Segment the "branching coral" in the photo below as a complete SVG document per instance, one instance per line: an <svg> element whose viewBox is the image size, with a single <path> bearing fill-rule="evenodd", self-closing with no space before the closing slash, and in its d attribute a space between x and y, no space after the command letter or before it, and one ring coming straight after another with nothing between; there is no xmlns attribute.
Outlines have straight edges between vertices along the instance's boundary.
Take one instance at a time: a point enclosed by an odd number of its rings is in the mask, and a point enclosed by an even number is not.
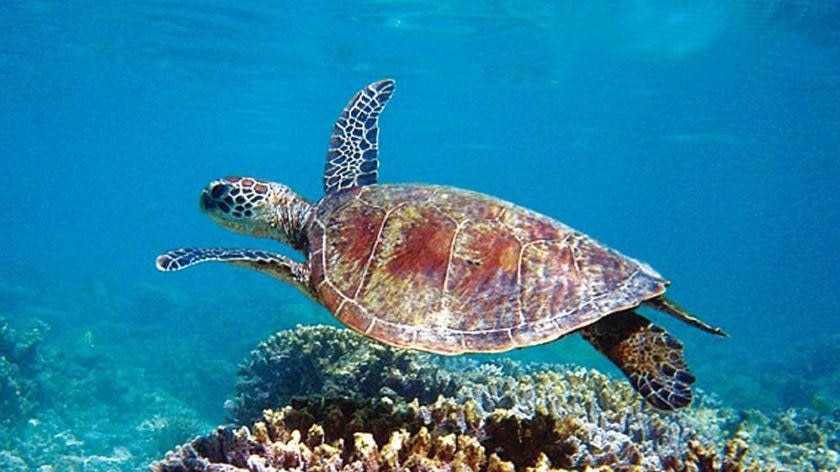
<svg viewBox="0 0 840 472"><path fill-rule="evenodd" d="M796 409L789 409L768 417L758 411L746 411L739 414L731 426L732 435L750 445L751 452L763 462L779 464L800 470L840 470L840 463L838 453L840 449L840 409L835 409L832 415L817 416L812 410Z"/></svg>
<svg viewBox="0 0 840 472"><path fill-rule="evenodd" d="M299 431L272 430L272 436L251 434L246 427L235 430L220 428L206 438L181 447L167 455L166 459L151 466L152 472L227 472L250 471L270 472L291 470L310 471L387 471L392 470L453 471L479 471L487 461L483 447L472 437L455 435L433 437L423 428L414 435L402 430L393 432L386 443L379 444L369 433L355 433L351 443L345 446L343 439L329 444L323 441L317 427L313 427L303 439ZM489 470L504 470L497 467Z"/></svg>
<svg viewBox="0 0 840 472"><path fill-rule="evenodd" d="M700 472L759 472L763 471L772 472L777 468L761 466L758 460L746 461L745 457L749 449L746 443L738 439L731 439L726 443L724 455L720 458L713 445L703 445L697 441L690 441L688 451L683 459L669 457L665 463L666 470Z"/></svg>
<svg viewBox="0 0 840 472"><path fill-rule="evenodd" d="M262 421L255 423L252 433L248 428L219 428L212 434L170 452L165 459L152 465L153 472L216 472L241 470L270 472L285 470L320 471L395 471L399 470L438 471L513 471L517 464L501 459L496 453L488 451L475 435L447 432L422 426L395 429L379 440L375 434L362 432L349 433L336 431L329 433L319 424L311 424L304 435L300 429L293 429L292 424L298 424L299 419L294 409L288 408L280 412L266 411ZM433 417L446 419L453 405L431 407ZM546 465L549 459L540 455L537 462Z"/></svg>
<svg viewBox="0 0 840 472"><path fill-rule="evenodd" d="M222 428L173 452L152 468L157 471L187 471L364 470L580 470L757 471L785 460L773 457L767 449L748 446L747 426L754 423L701 398L691 410L667 414L651 409L624 383L587 369L547 367L528 369L510 361L482 364L465 361L443 363L440 358L372 343L343 329L312 327L280 333L259 346L241 372L243 378L233 410L239 418L259 418L249 429ZM831 448L830 441L814 433L814 427L795 422L776 427L788 443L798 438L806 444ZM829 452L819 460L793 462L812 470L833 460ZM819 424L817 431L837 431L831 425ZM723 437L745 436L722 445ZM256 416L261 408L274 408ZM724 446L720 456L715 446Z"/></svg>
<svg viewBox="0 0 840 472"><path fill-rule="evenodd" d="M258 346L240 372L244 380L238 385L234 412L240 424L248 424L265 409L291 404L300 407L288 413L309 420L294 426L304 431L314 422L321 422L328 433L348 425L352 408L353 422L344 433L373 432L378 441L386 441L388 432L395 428L412 426L404 420L383 422L382 418L398 418L397 413L381 411L382 405L375 400L385 396L398 404L417 399L420 405L430 405L441 395L456 405L472 405L474 417L484 420L482 437L503 459L518 456L517 463L531 464L542 451L556 464L568 467L586 464L634 463L652 468L660 467L662 458L670 454L679 455L691 438L712 443L721 433L689 415L664 415L645 405L625 382L611 380L602 374L584 369L540 370L529 371L510 361L489 364L461 361L455 365L443 365L443 358L388 347L368 340L347 330L315 325L279 333ZM451 412L448 426L442 431L465 433L465 413ZM417 414L440 429L444 424L429 416L433 411L441 415L442 407L436 403L437 408L418 407ZM529 441L522 431L513 435L500 434L523 427L539 441ZM358 409L359 404L376 405Z"/></svg>
<svg viewBox="0 0 840 472"><path fill-rule="evenodd" d="M566 438L567 448L575 451L562 465L569 467L620 463L641 465L652 471L662 467L662 459L671 455L680 456L691 439L711 444L723 436L719 423L704 421L712 414L711 406L699 400L691 412L662 413L645 405L625 382L611 379L595 371L579 368L551 369L539 370L517 377L505 376L492 365L481 366L483 381L464 384L455 397L460 401L474 398L485 416L502 407L509 409L519 417L530 418L544 417L577 421L586 433Z"/></svg>
<svg viewBox="0 0 840 472"><path fill-rule="evenodd" d="M744 462L745 445L736 439L730 442L723 457L718 457L713 448L692 440L685 458L670 458L660 467L653 469L637 463L613 461L610 465L585 465L568 468L552 468L558 461L550 456L556 452L561 456L568 456L563 437L586 434L575 421L558 421L543 417L533 421L523 421L514 416L503 414L487 420L485 427L466 433L445 432L432 425L412 429L398 428L379 440L373 433L328 434L321 425L313 423L305 430L293 428L286 418L293 410L287 408L280 412L266 411L262 420L255 423L252 428L220 428L204 438L200 438L167 454L163 460L152 464L151 472L275 472L291 470L304 471L413 471L512 472L516 470L542 472L578 470L594 472L659 470L669 472L758 472L764 470L755 463ZM451 405L430 407L434 417L443 418L451 413ZM536 443L548 446L549 452L532 453L526 449L538 450ZM499 451L498 447L510 449L507 454ZM551 451L552 440L557 450ZM525 442L533 445L520 448Z"/></svg>

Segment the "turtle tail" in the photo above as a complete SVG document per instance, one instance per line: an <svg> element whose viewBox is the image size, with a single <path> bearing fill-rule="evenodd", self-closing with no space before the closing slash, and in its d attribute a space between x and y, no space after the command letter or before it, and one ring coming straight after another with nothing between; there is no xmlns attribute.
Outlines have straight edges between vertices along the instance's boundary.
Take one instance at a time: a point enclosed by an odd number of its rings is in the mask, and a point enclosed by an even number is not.
<svg viewBox="0 0 840 472"><path fill-rule="evenodd" d="M659 311L666 313L688 324L711 334L724 337L730 336L719 327L714 327L693 316L687 311L671 300L663 295L661 295L645 301L644 304Z"/></svg>
<svg viewBox="0 0 840 472"><path fill-rule="evenodd" d="M621 369L628 378L635 389L653 406L662 410L674 410L688 406L692 399L691 384L695 381L695 377L689 373L683 354L683 344L664 330L631 310L612 314L581 330L583 337Z"/></svg>

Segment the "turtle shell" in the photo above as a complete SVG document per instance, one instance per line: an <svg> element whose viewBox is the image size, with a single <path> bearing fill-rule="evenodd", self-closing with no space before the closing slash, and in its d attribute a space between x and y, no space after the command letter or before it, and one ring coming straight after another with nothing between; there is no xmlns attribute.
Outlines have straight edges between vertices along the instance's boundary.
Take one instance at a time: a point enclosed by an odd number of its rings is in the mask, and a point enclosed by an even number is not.
<svg viewBox="0 0 840 472"><path fill-rule="evenodd" d="M668 282L649 267L623 255L550 218L483 194L446 187L421 185L373 185L328 195L318 204L307 228L310 254L311 281L325 306L348 327L387 344L446 354L470 352L497 352L547 342L590 324L611 313L633 307L664 292Z"/></svg>

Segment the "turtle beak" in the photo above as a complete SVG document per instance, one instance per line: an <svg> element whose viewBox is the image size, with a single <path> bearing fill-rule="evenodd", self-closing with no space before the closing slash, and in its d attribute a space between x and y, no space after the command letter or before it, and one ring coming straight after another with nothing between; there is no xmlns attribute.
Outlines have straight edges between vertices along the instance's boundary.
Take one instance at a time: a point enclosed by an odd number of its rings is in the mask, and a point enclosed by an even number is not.
<svg viewBox="0 0 840 472"><path fill-rule="evenodd" d="M206 190L201 193L199 205L202 210L206 211L214 207L214 204Z"/></svg>

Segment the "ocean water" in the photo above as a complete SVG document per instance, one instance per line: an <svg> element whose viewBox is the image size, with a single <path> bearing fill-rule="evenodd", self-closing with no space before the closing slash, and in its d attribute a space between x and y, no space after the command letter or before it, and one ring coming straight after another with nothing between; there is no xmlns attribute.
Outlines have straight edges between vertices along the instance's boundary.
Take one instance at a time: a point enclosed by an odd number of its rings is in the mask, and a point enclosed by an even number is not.
<svg viewBox="0 0 840 472"><path fill-rule="evenodd" d="M442 184L488 193L551 216L635 258L646 261L673 282L668 294L701 318L730 332L730 338L715 338L669 318L645 312L686 343L686 356L702 393L728 407L773 412L796 407L836 416L840 395L840 269L840 4L830 1L729 2L720 0L583 2L495 1L467 2L378 1L281 3L264 1L4 1L0 2L0 179L4 200L0 237L0 314L22 339L40 319L44 338L37 348L50 364L7 370L1 401L3 458L23 470L42 470L29 457L75 454L77 471L88 458L110 456L114 468L150 460L227 420L224 402L233 396L237 365L268 335L297 324L336 323L330 315L294 289L253 272L210 264L175 274L158 273L153 262L160 251L182 246L255 247L293 254L277 243L227 232L198 211L198 192L211 180L228 175L246 175L284 183L314 202L323 194L321 177L331 126L348 99L364 85L387 76L397 80L397 90L380 121L380 181ZM519 360L585 365L618 377L622 374L577 337L502 355ZM158 435L155 420L184 423Z"/></svg>

